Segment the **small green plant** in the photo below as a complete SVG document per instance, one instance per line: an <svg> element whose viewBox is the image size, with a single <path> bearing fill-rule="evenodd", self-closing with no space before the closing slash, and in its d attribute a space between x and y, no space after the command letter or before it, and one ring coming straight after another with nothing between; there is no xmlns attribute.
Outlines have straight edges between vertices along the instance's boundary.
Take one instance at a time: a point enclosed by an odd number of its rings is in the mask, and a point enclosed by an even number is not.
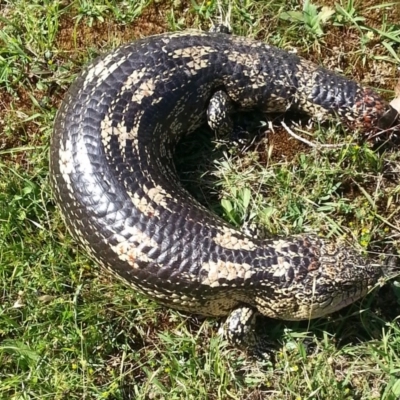
<svg viewBox="0 0 400 400"><path fill-rule="evenodd" d="M349 22L359 28L359 23L364 23L365 19L363 16L358 15L357 10L354 5L354 0L348 0L344 7L337 3L335 6L336 13L335 22L336 25L343 25Z"/></svg>
<svg viewBox="0 0 400 400"><path fill-rule="evenodd" d="M228 220L233 224L239 227L243 222L247 215L251 197L251 192L249 188L236 189L238 188L232 186L231 191L231 196L233 197L233 201L227 198L223 198L221 201L221 204L224 210L224 212Z"/></svg>
<svg viewBox="0 0 400 400"><path fill-rule="evenodd" d="M324 35L323 26L331 19L335 12L332 8L325 6L319 6L312 4L309 0L305 0L304 2L302 11L286 11L281 13L280 16L281 19L285 20L304 26L311 35L318 38Z"/></svg>
<svg viewBox="0 0 400 400"><path fill-rule="evenodd" d="M96 20L101 21L99 22L104 22L104 17L109 8L108 5L102 4L97 4L93 1L83 0L79 0L78 14L76 18L77 25L81 19L85 18L89 27L91 27Z"/></svg>
<svg viewBox="0 0 400 400"><path fill-rule="evenodd" d="M191 0L192 7L195 12L201 16L206 19L209 19L214 13L217 7L218 3L216 0L210 0L202 1L201 3L197 3L195 0Z"/></svg>

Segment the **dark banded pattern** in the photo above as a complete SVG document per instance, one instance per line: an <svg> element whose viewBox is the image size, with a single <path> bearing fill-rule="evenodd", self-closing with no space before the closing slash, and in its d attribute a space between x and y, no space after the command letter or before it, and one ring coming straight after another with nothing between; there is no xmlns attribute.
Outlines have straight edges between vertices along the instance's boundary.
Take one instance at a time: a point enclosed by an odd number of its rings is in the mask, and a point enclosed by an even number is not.
<svg viewBox="0 0 400 400"><path fill-rule="evenodd" d="M398 117L393 108L371 90L298 57L263 43L221 33L187 31L150 37L120 47L95 61L79 76L66 95L55 122L50 154L51 182L55 198L69 229L93 259L146 295L168 306L204 315L228 315L234 310L230 338L239 342L238 314L250 321L249 310L282 319L307 319L326 315L362 297L384 276L392 277L399 272L397 264L381 265L363 258L353 249L312 236L300 236L262 240L249 237L231 227L195 201L179 184L172 161L174 147L179 138L207 121L213 129L229 126L229 114L238 110L250 110L284 112L289 109L302 110L320 121L336 115L348 126L369 133L391 126Z"/></svg>

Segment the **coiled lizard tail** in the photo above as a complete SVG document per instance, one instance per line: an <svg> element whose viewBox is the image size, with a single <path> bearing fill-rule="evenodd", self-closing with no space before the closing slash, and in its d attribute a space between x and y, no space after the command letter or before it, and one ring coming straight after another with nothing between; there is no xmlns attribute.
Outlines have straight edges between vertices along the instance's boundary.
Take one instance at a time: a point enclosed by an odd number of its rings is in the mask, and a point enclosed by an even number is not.
<svg viewBox="0 0 400 400"><path fill-rule="evenodd" d="M240 336L249 336L252 313L256 312L282 319L307 319L326 315L364 296L382 275L382 270L340 244L331 244L311 236L281 238L262 240L244 235L197 203L179 184L172 158L174 145L180 137L207 122L217 133L232 130L231 114L239 110L282 111L293 108L307 112L319 120L337 114L344 123L362 126L367 132L393 113L391 107L377 95L354 82L269 45L230 35L189 31L152 36L120 47L94 61L78 78L67 93L56 117L50 152L50 180L54 195L69 230L93 259L139 291L165 305L194 313L213 316L232 315L228 324L232 342L241 342Z"/></svg>

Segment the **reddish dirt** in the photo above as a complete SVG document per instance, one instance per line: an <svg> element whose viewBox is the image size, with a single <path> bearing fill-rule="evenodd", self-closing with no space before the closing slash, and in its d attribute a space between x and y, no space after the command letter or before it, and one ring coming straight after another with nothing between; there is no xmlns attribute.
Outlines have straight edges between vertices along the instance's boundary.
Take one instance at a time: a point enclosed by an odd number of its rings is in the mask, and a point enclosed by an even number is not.
<svg viewBox="0 0 400 400"><path fill-rule="evenodd" d="M74 15L66 15L61 18L58 36L56 40L57 46L62 52L69 51L75 52L78 50L84 50L91 46L100 47L106 46L112 43L124 43L138 38L160 33L165 32L168 27L166 21L166 15L170 8L165 5L157 4L153 2L152 5L145 9L141 15L130 24L118 24L106 20L102 22L95 20L91 27L82 21L77 28Z"/></svg>
<svg viewBox="0 0 400 400"><path fill-rule="evenodd" d="M271 159L276 162L293 160L298 154L307 152L311 149L304 143L290 135L283 127L275 127L273 131L269 131L267 135L267 139L262 141L258 147L258 149L260 156L260 162L267 164L269 155L270 155Z"/></svg>

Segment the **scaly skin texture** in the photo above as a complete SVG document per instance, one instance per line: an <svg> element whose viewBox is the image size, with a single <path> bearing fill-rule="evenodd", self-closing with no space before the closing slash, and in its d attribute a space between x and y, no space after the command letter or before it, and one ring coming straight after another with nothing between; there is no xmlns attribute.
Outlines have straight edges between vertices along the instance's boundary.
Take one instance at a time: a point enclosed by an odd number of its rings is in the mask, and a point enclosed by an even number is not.
<svg viewBox="0 0 400 400"><path fill-rule="evenodd" d="M270 317L292 320L320 317L339 309L364 296L384 275L393 276L397 267L387 268L361 257L355 250L311 236L301 236L261 240L245 236L201 206L179 185L171 158L175 143L184 134L192 131L206 121L207 111L210 126L223 128L230 110L285 111L293 108L304 111L321 120L337 114L346 125L369 132L388 127L397 116L393 109L374 92L298 57L262 43L220 33L182 32L149 37L121 47L96 60L80 75L67 94L56 118L50 156L51 182L55 197L69 230L81 243L92 258L146 295L168 306L204 315L227 315L235 309L233 325L237 331L238 308L245 307L247 320L251 320L248 310L256 310Z"/></svg>

